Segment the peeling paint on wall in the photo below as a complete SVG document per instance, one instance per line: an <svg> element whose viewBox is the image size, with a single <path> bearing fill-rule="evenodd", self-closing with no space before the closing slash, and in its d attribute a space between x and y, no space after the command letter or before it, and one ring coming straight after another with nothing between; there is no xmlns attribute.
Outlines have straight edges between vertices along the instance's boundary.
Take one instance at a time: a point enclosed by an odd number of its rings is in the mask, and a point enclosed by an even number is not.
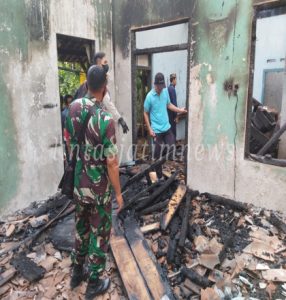
<svg viewBox="0 0 286 300"><path fill-rule="evenodd" d="M1 0L0 19L0 93L1 97L0 106L0 161L1 165L0 172L0 206L3 207L17 192L20 176L20 170L18 154L17 132L16 131L13 112L13 105L15 105L11 98L9 90L9 82L6 81L5 75L8 71L8 62L22 62L26 60L28 55L28 31L24 14L25 10L25 5L23 0Z"/></svg>

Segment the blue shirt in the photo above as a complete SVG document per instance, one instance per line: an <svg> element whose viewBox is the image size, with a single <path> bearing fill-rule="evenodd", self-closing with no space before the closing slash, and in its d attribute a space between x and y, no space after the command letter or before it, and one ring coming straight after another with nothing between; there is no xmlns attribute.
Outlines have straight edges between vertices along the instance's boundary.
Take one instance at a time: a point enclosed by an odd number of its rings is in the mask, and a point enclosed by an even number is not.
<svg viewBox="0 0 286 300"><path fill-rule="evenodd" d="M163 133L169 130L171 126L169 122L167 107L170 103L170 99L168 91L165 87L161 92L159 96L156 91L153 89L147 94L144 104L144 111L148 113L150 117L151 125L152 130L156 133Z"/></svg>

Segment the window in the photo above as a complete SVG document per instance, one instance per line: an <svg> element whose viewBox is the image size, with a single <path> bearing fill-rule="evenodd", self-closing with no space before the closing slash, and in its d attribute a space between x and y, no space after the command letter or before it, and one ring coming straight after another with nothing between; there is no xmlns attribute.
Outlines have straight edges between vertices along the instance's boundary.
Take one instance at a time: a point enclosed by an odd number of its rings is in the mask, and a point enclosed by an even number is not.
<svg viewBox="0 0 286 300"><path fill-rule="evenodd" d="M258 7L253 25L254 41L251 59L251 81L250 106L248 118L248 129L246 149L247 156L258 161L272 164L280 166L286 166L286 135L285 131L286 113L286 78L285 67L286 45L286 6L281 6L272 8L262 9Z"/></svg>

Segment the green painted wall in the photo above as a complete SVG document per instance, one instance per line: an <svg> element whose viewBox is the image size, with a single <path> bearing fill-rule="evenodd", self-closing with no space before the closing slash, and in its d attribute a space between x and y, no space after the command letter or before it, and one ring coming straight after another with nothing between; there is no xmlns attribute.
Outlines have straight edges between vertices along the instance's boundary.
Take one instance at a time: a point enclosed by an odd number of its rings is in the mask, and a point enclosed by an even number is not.
<svg viewBox="0 0 286 300"><path fill-rule="evenodd" d="M199 0L197 10L197 16L198 25L194 26L196 43L195 52L195 64L202 64L200 76L202 87L201 91L203 104L203 135L202 137L204 145L212 145L218 143L218 141L223 135L231 143L236 137L242 139L243 137L243 126L245 119L245 101L247 93L248 71L248 46L251 18L252 6L251 1L240 1L236 0L220 1L215 1ZM239 86L237 96L226 90L227 85L232 85L237 83ZM215 89L211 94L210 82L215 85ZM215 97L216 103L214 103L213 97Z"/></svg>
<svg viewBox="0 0 286 300"><path fill-rule="evenodd" d="M0 207L3 207L12 197L16 195L20 179L20 170L19 161L17 153L18 148L16 131L13 113L13 106L18 104L13 102L9 93L7 78L6 78L9 66L13 63L18 64L27 59L28 51L28 31L26 25L25 5L24 0L2 0L0 4L0 99L0 165Z"/></svg>

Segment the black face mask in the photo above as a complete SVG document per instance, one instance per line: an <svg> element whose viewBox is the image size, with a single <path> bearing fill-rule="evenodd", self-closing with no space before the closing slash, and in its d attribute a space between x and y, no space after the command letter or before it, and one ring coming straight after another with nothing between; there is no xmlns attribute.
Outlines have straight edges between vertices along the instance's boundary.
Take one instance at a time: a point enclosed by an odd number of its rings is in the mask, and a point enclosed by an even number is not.
<svg viewBox="0 0 286 300"><path fill-rule="evenodd" d="M106 74L109 70L109 65L107 64L106 64L102 65L102 66Z"/></svg>

